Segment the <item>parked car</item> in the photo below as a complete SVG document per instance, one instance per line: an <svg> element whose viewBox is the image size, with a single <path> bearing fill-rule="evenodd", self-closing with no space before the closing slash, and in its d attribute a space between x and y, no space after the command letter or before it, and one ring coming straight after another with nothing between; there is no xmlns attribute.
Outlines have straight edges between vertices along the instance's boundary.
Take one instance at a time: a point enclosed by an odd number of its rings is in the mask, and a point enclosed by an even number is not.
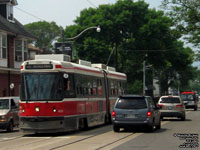
<svg viewBox="0 0 200 150"><path fill-rule="evenodd" d="M186 116L185 111L185 107L183 102L180 96L161 96L158 102L158 106L160 107L161 117L162 120L164 116L165 117L177 117L182 119L180 120L185 120Z"/></svg>
<svg viewBox="0 0 200 150"><path fill-rule="evenodd" d="M153 100L150 96L130 95L123 95L118 98L114 106L113 112L112 113L113 129L115 132L119 132L121 127L122 128L139 127L143 126L143 127L148 129L149 131L153 131L155 126L157 129L161 129L160 112L157 106Z"/></svg>
<svg viewBox="0 0 200 150"><path fill-rule="evenodd" d="M14 127L19 125L19 97L0 97L0 129L5 129L9 132L13 131L13 129Z"/></svg>
<svg viewBox="0 0 200 150"><path fill-rule="evenodd" d="M194 93L196 92L182 92L181 95L181 97L184 102L185 107L186 109L189 108L193 108L195 112L198 108L198 98L196 94Z"/></svg>

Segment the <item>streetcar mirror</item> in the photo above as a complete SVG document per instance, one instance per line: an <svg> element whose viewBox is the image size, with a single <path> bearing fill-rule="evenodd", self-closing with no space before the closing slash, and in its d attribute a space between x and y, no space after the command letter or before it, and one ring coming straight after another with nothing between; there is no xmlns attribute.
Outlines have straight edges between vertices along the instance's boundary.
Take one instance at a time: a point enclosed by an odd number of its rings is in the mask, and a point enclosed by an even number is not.
<svg viewBox="0 0 200 150"><path fill-rule="evenodd" d="M69 75L65 73L64 75L63 73L63 76L66 80L69 76Z"/></svg>

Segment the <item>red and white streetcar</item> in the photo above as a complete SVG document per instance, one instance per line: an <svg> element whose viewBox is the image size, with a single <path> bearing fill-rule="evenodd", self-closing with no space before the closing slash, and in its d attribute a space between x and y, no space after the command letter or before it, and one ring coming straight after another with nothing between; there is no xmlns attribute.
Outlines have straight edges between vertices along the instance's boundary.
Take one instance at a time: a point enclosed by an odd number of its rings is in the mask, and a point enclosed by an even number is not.
<svg viewBox="0 0 200 150"><path fill-rule="evenodd" d="M116 72L114 68L99 64L92 64L89 62L79 60L79 64L64 60L69 57L62 54L56 54L54 55L37 55L35 60L25 61L21 67L22 78L21 82L20 105L20 129L25 132L41 133L70 131L102 124L110 121L111 114L114 103L118 96L124 94L126 82L126 75L123 73Z"/></svg>

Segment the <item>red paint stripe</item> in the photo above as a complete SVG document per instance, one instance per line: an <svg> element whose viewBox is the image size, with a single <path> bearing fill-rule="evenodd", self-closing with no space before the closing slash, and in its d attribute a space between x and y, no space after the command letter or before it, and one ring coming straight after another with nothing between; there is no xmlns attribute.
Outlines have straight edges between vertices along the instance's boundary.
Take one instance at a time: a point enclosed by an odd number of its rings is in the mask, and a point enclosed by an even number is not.
<svg viewBox="0 0 200 150"><path fill-rule="evenodd" d="M63 67L60 68L63 69L70 70L68 69L74 70L78 70L90 72L100 74L102 74L100 71L92 70L87 69L78 67L69 68Z"/></svg>
<svg viewBox="0 0 200 150"><path fill-rule="evenodd" d="M20 103L20 116L24 116L22 117L29 116L69 116L74 115L89 114L101 112L99 110L99 105L98 101L64 101L66 102L56 103L37 103L39 102L33 103ZM106 111L106 101L103 101L103 111ZM39 107L40 111L38 112L35 111L36 107ZM54 112L53 113L53 109L55 109L58 111ZM23 111L23 110L25 110L24 114Z"/></svg>

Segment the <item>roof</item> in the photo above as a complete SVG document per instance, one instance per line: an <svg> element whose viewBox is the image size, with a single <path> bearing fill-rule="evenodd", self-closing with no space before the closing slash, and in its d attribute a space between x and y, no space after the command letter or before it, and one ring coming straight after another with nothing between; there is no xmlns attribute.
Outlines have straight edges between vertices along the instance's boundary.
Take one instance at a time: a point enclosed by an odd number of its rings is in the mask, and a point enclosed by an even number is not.
<svg viewBox="0 0 200 150"><path fill-rule="evenodd" d="M0 0L0 3L6 3L10 2L14 5L18 5L17 1L15 0Z"/></svg>
<svg viewBox="0 0 200 150"><path fill-rule="evenodd" d="M128 94L127 94L125 95L121 95L120 98L143 98L147 96L142 95Z"/></svg>
<svg viewBox="0 0 200 150"><path fill-rule="evenodd" d="M31 44L28 44L28 49L34 51L42 51L42 50L36 47Z"/></svg>
<svg viewBox="0 0 200 150"><path fill-rule="evenodd" d="M27 31L24 27L18 20L14 19L14 22L11 22L4 18L4 17L0 15L0 30L2 30L18 35L24 36L31 39L36 39L36 37Z"/></svg>
<svg viewBox="0 0 200 150"><path fill-rule="evenodd" d="M161 98L180 98L180 96L176 95L166 95L164 96L159 97Z"/></svg>

